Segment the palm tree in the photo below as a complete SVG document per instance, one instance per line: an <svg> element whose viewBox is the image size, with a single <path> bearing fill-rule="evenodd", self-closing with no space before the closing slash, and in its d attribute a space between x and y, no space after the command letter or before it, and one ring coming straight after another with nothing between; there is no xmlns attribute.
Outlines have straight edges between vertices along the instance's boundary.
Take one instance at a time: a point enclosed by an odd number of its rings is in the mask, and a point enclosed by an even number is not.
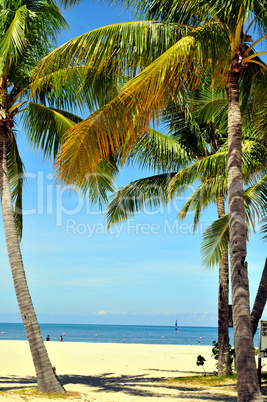
<svg viewBox="0 0 267 402"><path fill-rule="evenodd" d="M59 392L65 392L54 372L41 336L37 320L28 288L21 255L19 241L22 229L22 220L20 215L13 212L13 199L16 207L21 209L21 196L23 180L23 165L18 152L15 133L13 129L16 115L25 107L25 96L29 90L29 73L31 69L51 48L50 40L65 27L66 23L58 8L52 1L22 1L18 2L10 1L3 1L0 5L1 16L0 33L0 47L1 51L0 78L0 187L2 214L5 232L7 249L18 303L28 339L33 359L40 391Z"/></svg>
<svg viewBox="0 0 267 402"><path fill-rule="evenodd" d="M194 120L194 124L188 124L182 119L182 125L180 121L180 136L176 131L171 138L161 135L157 138L150 138L150 142L144 146L143 153L143 158L136 158L143 168L148 163L149 167L153 168L153 158L155 158L154 164L157 169L161 166L162 173L158 175L133 182L123 188L114 194L113 199L108 208L108 222L109 226L120 221L137 212L145 203L155 203L155 198L159 198L157 202L167 202L168 198L166 195L168 191L167 184L170 179L170 185L175 185L179 188L177 192L174 191L172 197L174 197L181 193L183 189L189 187L188 178L185 172L189 170L194 164L199 165L198 161L201 160L203 165L203 158L208 159L211 152L216 154L219 150L218 145L212 150L211 142L216 143L222 143L222 139L216 138L214 127L203 124L201 125ZM229 285L228 252L224 250L219 262L219 286L218 309L218 342L219 346L218 367L218 377L227 376L231 370L229 358L229 346L228 323ZM212 194L208 189L211 185L207 172L196 168L189 180L191 184L200 180L204 181L192 196L194 199L198 198L198 210L196 211L194 228L199 220L200 211L207 206L208 203L216 201L219 219L225 215L224 196L225 188L218 189ZM176 158L181 159L179 145L182 150L184 145L188 145L185 149L188 154L188 161L192 161L188 168L184 168L178 173L175 168L180 166ZM175 150L173 145L171 145L173 141L177 141L178 155L175 154ZM180 215L183 219L189 210L182 210ZM138 141L137 150L142 149L142 141ZM166 163L167 152L172 154L168 157L172 163ZM168 143L168 139L170 143L167 151L164 145L164 141ZM204 195L205 189L209 193L205 198L209 198L204 200ZM135 147L131 154L135 159ZM216 155L221 164L221 155ZM166 165L169 165L169 169L166 173ZM205 134L210 137L205 139ZM203 146L196 146L197 143ZM149 153L149 157L145 156ZM196 132L198 136L196 139Z"/></svg>
<svg viewBox="0 0 267 402"><path fill-rule="evenodd" d="M207 158L213 154L219 153L220 149L225 143L226 132L225 117L225 113L227 110L225 95L222 91L216 93L208 88L209 80L202 90L202 94L197 91L199 105L194 104L196 119L199 124L199 130L207 144L205 151L194 156L202 159L204 154ZM229 302L229 273L228 250L223 250L220 258L218 262L219 268L218 309L218 377L227 376L231 373L231 366L229 356L228 306ZM187 212L197 199L195 219L194 228L198 221L201 210L210 202L216 202L217 208L218 218L222 218L226 215L225 208L225 196L226 190L222 185L214 191L209 188L214 185L214 181L210 175L210 169L208 168L201 174L196 171L194 180L201 180L201 183L180 214L182 219L186 216ZM178 173L172 179L170 184L171 188L175 187L177 180L179 188L183 179L183 175ZM220 182L225 183L225 170L221 172L217 172L216 183ZM192 152L192 146L200 141L192 141L192 136L186 135L187 145ZM194 103L198 102L196 96Z"/></svg>
<svg viewBox="0 0 267 402"><path fill-rule="evenodd" d="M225 117L227 110L227 101L223 92L215 93L208 88L208 81L192 100L193 110L184 112L180 112L174 121L170 123L172 136L170 137L154 132L153 136L140 140L130 153L129 158L143 167L148 167L160 172L160 174L132 182L114 194L113 199L109 206L107 216L109 226L137 213L146 204L153 206L159 203L169 201L166 193L171 191L171 197L175 197L191 185L200 181L196 190L189 198L178 217L184 219L189 210L195 210L194 229L197 225L201 211L212 202L217 203L218 218L225 216L224 197L226 193L226 168L227 148L224 143L227 124ZM218 337L219 347L218 376L228 375L231 369L228 357L229 350L228 323L228 250L223 248L218 259L219 269ZM256 169L262 169L262 161L253 164L246 149L247 147L252 153L256 146L255 141L246 139L243 157L247 168L243 171L246 176ZM177 172L177 168L181 167L181 151L183 147L187 154L187 160L190 165Z"/></svg>
<svg viewBox="0 0 267 402"><path fill-rule="evenodd" d="M246 81L246 94L250 93L250 81L260 80L260 76L265 67L258 56L267 52L255 53L253 47L266 36L267 18L266 1L253 0L249 2L242 0L235 2L230 0L223 4L216 0L194 1L185 2L182 0L174 3L159 2L158 11L163 12L165 21L172 21L173 16L178 15L183 24L184 35L178 39L176 35L171 38L177 41L171 46L164 41L164 37L159 35L157 45L152 49L147 47L147 37L145 32L134 33L130 42L124 42L124 32L115 32L108 40L102 35L93 53L91 43L80 40L80 48L77 40L60 49L45 60L46 67L55 65L60 59L62 68L72 60L78 64L94 65L95 71L109 71L112 67L120 71L140 72L137 76L128 82L118 96L107 105L93 113L83 122L67 132L58 162L58 173L62 180L80 185L88 173L95 167L101 156L106 156L115 149L121 152L121 144L145 134L151 122L159 120L177 92L185 84L193 88L199 85L201 78L211 67L213 84L227 88L228 102L228 199L230 222L230 251L234 325L239 399L254 401L262 400L257 380L250 317L246 254L246 232L241 164L241 149L242 127L239 100L239 80ZM249 47L252 38L247 33L255 26L262 36ZM146 10L149 5L141 0L133 2L133 7ZM136 61L136 56L144 55L149 48L149 57L141 57L141 62ZM92 153L92 145L98 145L99 152ZM150 56L152 63L142 70ZM80 144L73 150L73 143ZM118 47L118 34L121 38ZM44 65L40 64L40 72ZM112 60L106 55L112 55Z"/></svg>
<svg viewBox="0 0 267 402"><path fill-rule="evenodd" d="M58 152L63 133L83 120L72 113L60 109L64 107L71 111L71 105L75 103L79 107L85 107L90 111L102 105L104 101L112 99L118 92L118 85L107 77L102 77L101 81L95 80L93 85L90 80L90 71L87 75L87 81L81 88L80 79L82 68L70 68L73 80L65 85L65 90L58 91L56 74L48 76L54 80L54 85L44 85L44 78L41 85L45 86L44 92L39 90L40 82L37 83L35 100L30 97L31 85L30 76L37 63L52 50L52 45L58 33L67 25L59 9L52 0L21 1L17 2L7 0L0 3L1 20L0 25L0 47L1 51L0 76L0 189L2 213L8 254L17 298L21 315L26 332L36 372L39 390L43 392L52 392L65 393L64 388L60 383L50 362L40 331L27 283L19 243L22 233L22 198L23 176L24 167L17 146L16 138L18 134L13 128L20 115L28 135L28 139L33 146L42 150L45 157L55 158ZM98 169L103 174L92 177L84 183L84 188L91 193L91 200L102 202L107 199L105 190L113 190L112 180L116 170L115 164L111 161L103 159ZM80 97L77 94L78 88Z"/></svg>

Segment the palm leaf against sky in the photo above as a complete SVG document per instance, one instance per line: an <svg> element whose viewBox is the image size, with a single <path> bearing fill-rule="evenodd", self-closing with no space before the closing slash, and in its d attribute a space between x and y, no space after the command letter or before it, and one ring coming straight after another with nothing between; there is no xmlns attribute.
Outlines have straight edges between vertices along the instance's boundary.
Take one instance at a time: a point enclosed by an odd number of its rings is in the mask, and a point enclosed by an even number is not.
<svg viewBox="0 0 267 402"><path fill-rule="evenodd" d="M107 216L107 221L109 226L137 213L145 207L153 208L161 204L166 204L171 199L180 195L194 184L200 182L195 191L188 199L178 216L183 220L189 211L195 211L194 228L198 223L201 212L211 203L216 203L218 196L227 193L227 149L225 132L227 128L227 105L225 92L211 90L207 81L201 90L197 90L190 100L190 108L181 107L184 111L172 118L169 127L172 136L153 131L136 143L129 155L130 162L139 166L144 169L149 169L159 173L154 176L136 180L115 193L109 206ZM244 110L244 122L246 129L243 144L243 175L248 181L251 174L261 169L265 162L265 148L257 141L253 139L255 129L249 123L249 117ZM248 194L245 198L249 201Z"/></svg>
<svg viewBox="0 0 267 402"><path fill-rule="evenodd" d="M245 208L247 227L255 231L257 224L260 224L260 231L263 235L263 238L266 238L267 227L266 224L266 215L267 189L267 178L266 174L262 177L254 177L254 184L253 184L245 190L244 195ZM203 235L201 250L203 265L210 267L218 263L223 249L228 249L229 243L229 218L228 214L226 216L212 223Z"/></svg>
<svg viewBox="0 0 267 402"><path fill-rule="evenodd" d="M157 142L150 140L149 147L151 151L150 158L147 158L147 151L144 150L143 157L140 155L136 156L134 160L140 167L152 169L160 171L160 160L166 173L159 173L159 174L134 181L117 191L112 197L108 208L107 217L108 226L117 223L134 215L146 208L154 208L162 204L166 204L171 200L182 194L193 185L199 183L193 194L189 196L184 206L178 214L179 219L184 219L187 215L189 211L194 211L194 229L198 225L200 214L212 203L216 203L218 196L227 193L227 178L226 174L227 158L227 152L225 151L210 155L200 159L200 160L184 159L184 163L191 165L183 168L178 172L174 169L180 166L175 163L176 156L180 158L179 146L176 149L177 155L174 146L168 156L166 151L162 153L160 158L160 149ZM252 225L255 220L255 214L259 212L259 208L263 203L262 197L264 193L265 179L261 179L246 190L245 195L248 219ZM265 157L261 156L260 160L256 160L253 154L247 150L248 145L246 140L243 153L243 167L244 177L248 177L254 172L260 170L265 162ZM174 162L172 166L164 162L165 158L170 159ZM165 135L165 143L169 139L171 143L175 140ZM162 142L163 134L157 139ZM142 140L138 144L138 148L142 145ZM220 256L219 248L216 255ZM254 145L252 149L256 148L253 140ZM208 259L205 255L205 261ZM167 164L168 170L165 169ZM134 148L132 153L134 156Z"/></svg>
<svg viewBox="0 0 267 402"><path fill-rule="evenodd" d="M101 144L100 152L107 152L105 145L107 131L109 138L116 133L122 141L130 134L134 139L136 136L136 130L144 134L148 128L149 123L154 119L154 111L157 110L157 117L160 117L169 104L171 99L178 90L181 82L176 79L179 70L179 75L183 73L186 74L188 67L191 71L190 82L199 79L202 67L193 69L189 67L193 60L202 64L202 59L196 61L194 55L196 40L195 31L179 41L128 84L124 88L118 97L105 106L94 113L81 124L76 126L73 130L69 130L67 140L62 149L59 161L59 173L73 182L79 181L79 177L88 171L83 163L83 155L87 155L92 147L90 142L97 141ZM74 136L79 136L81 140L80 145L76 150L76 154L70 156L71 151L69 147ZM135 99L142 99L142 119L137 117L140 115L139 106L135 104ZM218 23L216 26L206 28L211 32L218 32L218 41L219 37ZM120 148L120 142L115 134L113 141L113 145ZM186 51L185 63L179 63L181 56ZM120 105L124 104L123 122L121 119ZM150 98L146 97L146 93L153 93L157 95ZM93 160L88 159L87 163L89 167L92 166ZM204 34L206 27L202 27L198 29ZM223 42L222 32L220 30L220 42ZM61 162L66 160L70 163L62 165ZM133 124L132 117L135 113L135 124ZM210 56L206 54L203 59L207 60ZM68 166L68 171L63 168ZM107 126L107 121L111 123Z"/></svg>
<svg viewBox="0 0 267 402"><path fill-rule="evenodd" d="M229 240L229 218L228 214L223 217L213 222L205 231L203 235L201 247L202 263L205 266L209 268L219 263L222 254L222 250L228 250Z"/></svg>
<svg viewBox="0 0 267 402"><path fill-rule="evenodd" d="M227 101L225 91L216 91L208 86L210 81L206 81L191 97L189 104L181 106L182 114L175 108L176 116L172 110L170 116L166 115L166 119L170 118L169 128L171 136L151 130L147 135L137 142L128 156L130 163L137 165L143 169L149 169L160 174L134 181L114 194L113 198L108 210L107 219L109 226L137 213L145 206L153 208L161 203L165 204L172 198L177 197L197 182L201 181L196 190L188 199L178 216L183 219L189 211L195 211L194 226L198 224L200 214L211 202L216 203L218 196L227 193L227 143L226 139L227 121ZM255 130L250 121L250 115L244 109L243 118L245 130L243 144L243 175L248 181L251 174L260 169L265 162L265 148L261 146L255 135Z"/></svg>
<svg viewBox="0 0 267 402"><path fill-rule="evenodd" d="M120 72L133 76L153 61L191 30L189 26L174 23L166 24L155 21L134 21L136 22L119 23L96 29L71 40L56 49L41 61L33 78L40 78L49 71L62 71L66 68L74 65L94 69L94 76L102 75L104 70L105 73Z"/></svg>
<svg viewBox="0 0 267 402"><path fill-rule="evenodd" d="M247 223L255 232L255 226L258 219L262 220L264 216L263 212L266 204L266 180L264 175L266 156L266 148L262 143L262 132L258 129L259 125L257 115L262 112L260 106L256 112L254 104L254 111L249 107L244 108L243 113L243 148L242 159L243 176L246 185L246 189L244 193L245 209ZM181 189L180 182L184 182L189 186L195 181L193 180L198 171L201 178L201 171L204 171L205 181L201 182L195 192L190 196L179 214L180 219L184 219L189 211L195 211L194 220L194 228L196 228L201 212L212 202L216 202L216 197L220 194L226 194L227 190L227 178L225 174L227 161L222 159L220 163L220 171L215 175L211 171L211 177L206 173L210 171L208 165L213 165L209 160L215 158L212 156L206 159L198 161L188 168L174 175L168 188L170 193L169 197L174 197L176 186L178 193ZM199 121L205 121L213 126L215 122L219 132L225 132L227 129L227 121L226 117L227 107L225 93L221 93L205 87L205 91L197 91L197 103L193 100L192 104L198 116ZM209 267L219 263L222 251L229 245L228 214L226 218L222 218L212 224L203 235L202 246L201 251L203 264ZM227 154L227 147L225 144L220 151L221 157ZM182 134L175 137L185 142L188 137L190 139L188 132L184 140ZM193 146L197 141L192 141L184 144L189 148L192 142ZM241 104L247 103L241 98L240 100ZM256 171L262 171L255 176ZM207 163L207 171L204 165ZM253 103L257 101L254 98ZM262 105L263 101L258 103Z"/></svg>
<svg viewBox="0 0 267 402"><path fill-rule="evenodd" d="M20 118L24 125L30 143L33 147L42 151L45 158L56 158L62 139L63 133L83 120L78 116L65 110L77 112L77 110L90 112L101 106L118 94L118 90L125 78L120 76L115 80L101 73L97 78L93 78L94 72L90 68L85 72L85 66L72 66L60 71L50 71L35 82L35 97L31 100L30 95L32 85L29 78L30 72L35 65L37 60L32 57L31 51L35 52L40 60L53 46L48 42L47 48L38 47L33 40L33 47L24 49L23 53L17 63L16 75L14 75L12 67L14 61L7 59L6 64L3 68L13 86L10 92L7 111L13 119ZM94 195L99 194L99 202L101 206L107 199L106 191L113 189L114 182L111 178L111 174L115 174L116 168L114 163L109 175L109 183L105 191L104 186L106 182L100 180L100 175L90 180L90 185L84 183L82 187L92 190ZM22 178L20 174L17 186L11 185L14 192L14 198L18 200L22 197L15 194L18 190L22 192ZM22 216L18 213L17 218L19 234L21 237L22 221ZM92 200L98 200L95 195ZM107 176L107 167L104 171ZM49 34L52 27L49 26ZM16 180L15 174L12 180ZM16 157L13 162L16 163ZM41 12L40 8L36 9Z"/></svg>
<svg viewBox="0 0 267 402"><path fill-rule="evenodd" d="M53 70L58 68L58 63L64 61L63 67L72 63L84 61L95 69L97 74L103 71L103 67L111 70L112 66L105 66L107 55L114 54L114 63L117 69L126 69L128 73L133 74L138 69L142 68L149 63L165 50L169 48L166 54L157 60L156 65L152 63L153 71L144 70L143 74L147 75L148 86L145 91L153 91L155 86L165 80L170 90L170 97L164 104L168 104L175 87L178 83L172 80L176 73L175 71L165 79L166 68L165 61L176 69L180 53L186 50L188 55L187 64L179 67L186 73L189 61L194 59L194 44L201 45L197 40L200 34L205 35L218 34L218 43L222 43L224 39L228 41L227 35L223 35L220 24L215 23L211 26L202 27L190 33L191 29L175 24L167 25L149 22L134 23L123 24L123 27L115 26L105 28L84 36L68 43L51 54L50 59L45 59L46 67L41 63L35 76L41 78L44 68ZM79 125L74 128L75 132L87 134L88 127L92 126L91 135L87 136L82 148L77 147L77 152L81 152L81 171L83 162L82 153L86 159L86 164L92 168L94 155L87 155L98 146L103 155L108 154L110 144L120 149L120 145L130 133L134 138L136 130L132 123L132 117L134 110L131 105L132 95L127 102L127 115L123 117L129 124L125 133L125 122L117 123L110 126L105 124L108 114L115 123L116 111L122 99L118 98ZM118 48L116 36L112 39L113 48L107 40L105 35L114 33L116 27L119 28L121 42L127 44L122 49ZM153 82L153 72L162 70L162 77ZM128 44L132 36L134 47L134 56L131 48ZM87 53L84 57L84 47L90 37ZM125 99L126 91L131 90L126 84L125 91L120 92ZM78 45L82 56L76 59ZM70 167L79 157L77 153L77 159L72 156ZM179 41L182 35L189 30L189 34ZM191 69L193 78L193 73L199 74L200 72ZM74 178L69 171L71 183ZM163 110L159 104L159 115ZM137 90L136 97L142 96ZM154 50L147 53L148 48ZM225 57L220 62L225 63ZM105 119L101 118L105 112ZM148 120L153 116L148 115ZM140 27L145 28L140 31ZM158 38L163 40L156 40Z"/></svg>
<svg viewBox="0 0 267 402"><path fill-rule="evenodd" d="M85 175L94 165L93 157L98 159L99 155L90 154L92 148L99 147L100 153L106 155L109 151L110 141L120 152L122 143L130 133L134 138L137 132L132 123L132 115L136 115L136 123L140 132L144 132L148 127L149 122L155 118L155 110L159 118L176 90L184 81L178 77L187 77L187 82L197 84L201 75L206 71L206 67L211 63L216 77L220 77L220 83L226 80L233 47L231 48L232 33L225 26L224 21L226 16L220 4L215 2L211 2L212 13L220 15L223 24L218 18L214 20L203 11L201 18L203 25L194 28L187 26L180 26L176 23L164 24L143 21L135 23L119 24L99 29L75 39L62 46L41 63L35 77L40 76L44 68L55 70L68 66L72 63L76 64L81 63L94 68L97 74L104 70L109 71L115 70L127 72L131 75L139 71L150 63L166 50L167 51L125 87L119 96L111 103L91 116L74 129L69 131L69 142L71 143L73 135L81 137L81 149L77 148L77 155L71 158L67 155L72 151L67 142L63 148L60 161L66 159L69 169L61 173L71 182L78 181L84 168ZM196 2L185 3L181 2L181 9L186 5L187 13L192 17ZM135 99L142 99L142 121L137 122L138 110ZM120 117L118 111L122 102L124 106L123 122L120 123ZM248 56L253 58L243 62L258 61L251 48ZM248 75L253 69L253 74L259 70L258 66L245 70L244 75ZM153 93L157 95L149 98L146 93ZM260 15L259 20L261 26L264 19ZM199 10L204 7L204 2L199 5ZM75 174L75 164L79 173ZM201 42L204 37L206 46ZM62 168L59 163L59 175ZM195 68L191 67L193 59ZM237 14L233 19L236 23ZM86 159L83 164L83 154ZM251 81L248 76L247 82Z"/></svg>

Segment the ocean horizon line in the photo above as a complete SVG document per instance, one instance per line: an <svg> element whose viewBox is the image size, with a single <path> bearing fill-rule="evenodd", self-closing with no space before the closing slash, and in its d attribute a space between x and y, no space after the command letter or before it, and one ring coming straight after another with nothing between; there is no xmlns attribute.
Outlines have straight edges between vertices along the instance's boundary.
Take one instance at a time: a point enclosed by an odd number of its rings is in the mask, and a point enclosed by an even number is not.
<svg viewBox="0 0 267 402"><path fill-rule="evenodd" d="M166 326L152 325L138 325L134 324L128 325L106 324L66 324L44 323L39 323L41 335L44 341L48 339L52 341L60 341L61 337L67 342L123 343L160 344L185 345L202 345L211 346L213 341L217 341L218 337L218 327L187 326L171 325ZM26 332L23 323L0 323L0 339L13 340L27 340ZM233 346L233 328L229 329L230 342Z"/></svg>
<svg viewBox="0 0 267 402"><path fill-rule="evenodd" d="M57 322L46 322L38 321L39 325L65 325L90 326L123 326L127 327L131 326L138 327L165 327L176 328L175 324L171 325L172 324L168 325L146 324L114 324L106 323L108 324L102 323L77 323ZM179 323L178 322L177 327L184 328L214 328L218 329L218 326L208 326L202 325L204 326L196 325L179 325ZM0 325L3 324L19 324L23 325L23 321L13 322L0 321Z"/></svg>

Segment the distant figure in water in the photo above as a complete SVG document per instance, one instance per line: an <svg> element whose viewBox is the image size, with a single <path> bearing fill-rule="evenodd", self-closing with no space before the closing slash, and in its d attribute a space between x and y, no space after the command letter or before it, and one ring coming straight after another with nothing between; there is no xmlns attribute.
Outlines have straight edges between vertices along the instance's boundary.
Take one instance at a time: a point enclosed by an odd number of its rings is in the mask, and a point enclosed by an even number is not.
<svg viewBox="0 0 267 402"><path fill-rule="evenodd" d="M198 344L200 347L201 344L199 340Z"/></svg>
<svg viewBox="0 0 267 402"><path fill-rule="evenodd" d="M47 334L46 341L50 341L50 336L48 335Z"/></svg>
<svg viewBox="0 0 267 402"><path fill-rule="evenodd" d="M177 321L176 319L175 326L175 332L179 332L177 326Z"/></svg>
<svg viewBox="0 0 267 402"><path fill-rule="evenodd" d="M63 342L63 338L61 334L60 339L60 341Z"/></svg>

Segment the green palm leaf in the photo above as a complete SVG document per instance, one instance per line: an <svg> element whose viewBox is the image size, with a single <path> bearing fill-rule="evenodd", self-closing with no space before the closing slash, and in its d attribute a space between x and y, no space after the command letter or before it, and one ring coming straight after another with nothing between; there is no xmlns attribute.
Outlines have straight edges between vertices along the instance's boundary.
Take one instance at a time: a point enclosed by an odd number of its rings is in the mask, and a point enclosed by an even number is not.
<svg viewBox="0 0 267 402"><path fill-rule="evenodd" d="M167 202L166 191L169 182L173 174L161 174L134 181L116 192L112 196L108 208L106 216L108 227L114 224L133 216L144 208L144 206L151 208L156 207Z"/></svg>
<svg viewBox="0 0 267 402"><path fill-rule="evenodd" d="M225 217L215 221L205 232L202 239L202 244L201 248L202 260L203 265L210 267L219 263L220 258L222 251L227 249L229 241L229 225L228 227L229 218L228 213ZM264 235L267 231L266 216L264 211L267 200L267 176L265 175L256 183L244 191L245 212L247 225L247 228L249 224L255 231L256 218L257 219L261 218L263 223L261 227L261 231ZM265 234L263 238L267 237Z"/></svg>
<svg viewBox="0 0 267 402"><path fill-rule="evenodd" d="M82 66L72 66L67 68L51 72L36 80L34 84L29 87L29 92L34 93L35 100L44 102L44 98L49 106L58 108L76 111L77 110L90 112L106 104L118 95L121 81L125 81L125 77L119 76L114 80L111 76L102 74L96 77L93 69Z"/></svg>
<svg viewBox="0 0 267 402"><path fill-rule="evenodd" d="M196 161L189 166L179 171L172 179L168 188L169 198L171 198L176 195L178 195L188 187L198 180L207 181L211 178L216 177L221 179L222 176L226 178L227 162L227 152L223 151L224 152L217 152L216 154L207 156L207 157Z"/></svg>
<svg viewBox="0 0 267 402"><path fill-rule="evenodd" d="M266 234L265 217L265 213L267 201L267 174L257 180L257 175L253 180L257 182L247 189L244 193L244 199L246 215L247 220L255 231L256 220L262 220L261 232ZM267 237L264 234L263 238Z"/></svg>
<svg viewBox="0 0 267 402"><path fill-rule="evenodd" d="M195 211L194 218L194 223L193 230L195 231L198 224L201 213L212 203L216 203L218 198L223 195L227 193L227 176L219 176L209 178L202 182L188 198L185 204L179 213L177 218L185 219L189 211Z"/></svg>
<svg viewBox="0 0 267 402"><path fill-rule="evenodd" d="M114 193L116 184L115 180L118 173L117 165L115 159L111 156L110 160L106 159L101 160L97 167L97 171L92 173L88 175L81 187L83 194L90 199L90 203L95 204L97 203L100 209L104 208L108 201L108 197L109 193Z"/></svg>
<svg viewBox="0 0 267 402"><path fill-rule="evenodd" d="M13 19L5 33L1 37L0 43L1 63L1 71L2 75L5 67L8 68L6 64L8 58L10 64L17 61L22 54L24 50L27 45L27 41L26 37L30 21L32 17L32 13L27 9L26 5L22 5L16 12Z"/></svg>
<svg viewBox="0 0 267 402"><path fill-rule="evenodd" d="M120 144L125 142L129 135L135 140L137 132L143 135L148 129L149 122L153 119L155 107L161 113L181 84L181 77L187 75L188 70L191 70L191 81L196 80L204 73L204 68L214 50L211 45L207 53L207 48L201 48L201 36L205 34L208 41L208 34L215 36L220 33L220 44L229 46L228 37L223 35L221 24L211 24L199 28L179 41L135 78L126 84L120 95L108 104L94 113L88 118L67 133L58 163L58 172L61 177L78 184L81 177L92 169L99 159L99 154L105 156L110 150L110 142L112 148L120 150ZM138 107L135 103L135 99L140 99L139 105L142 104L142 118L139 118L140 114ZM73 141L78 145L73 153ZM221 62L221 66L226 66L225 58ZM152 97L147 97L148 93L157 94ZM98 149L98 153L93 154L92 149ZM137 117L133 125L133 113ZM122 104L124 113L122 114Z"/></svg>
<svg viewBox="0 0 267 402"><path fill-rule="evenodd" d="M142 169L147 169L160 172L169 172L173 170L177 170L189 163L191 159L184 147L176 140L168 135L155 130L149 130L149 132L132 145L132 147L127 158L128 163L135 165L136 163Z"/></svg>
<svg viewBox="0 0 267 402"><path fill-rule="evenodd" d="M205 87L205 91L202 91L199 95L195 103L193 99L193 106L198 114L198 121L200 121L208 123L212 123L216 122L217 129L221 132L227 133L227 115L228 105L226 96L226 92L216 90L215 92L212 88Z"/></svg>
<svg viewBox="0 0 267 402"><path fill-rule="evenodd" d="M41 77L49 71L55 71L67 68L74 65L83 65L90 69L94 70L95 76L116 71L126 73L131 76L135 75L137 70L143 68L149 64L178 41L185 34L189 32L189 27L173 24L164 24L160 22L150 21L138 21L134 22L120 23L100 28L82 35L72 40L61 46L40 62L34 74L34 78Z"/></svg>
<svg viewBox="0 0 267 402"><path fill-rule="evenodd" d="M202 237L201 250L202 260L202 264L207 267L210 268L215 265L219 263L221 256L221 250L228 250L229 234L229 218L228 214L221 218L215 221L207 228Z"/></svg>
<svg viewBox="0 0 267 402"><path fill-rule="evenodd" d="M29 141L35 149L40 148L43 153L45 158L51 157L55 159L57 155L62 142L63 135L70 127L74 127L76 123L82 120L76 116L66 112L46 107L46 106L31 102L28 102L28 107L27 111L23 116L23 121L24 127L27 132Z"/></svg>

